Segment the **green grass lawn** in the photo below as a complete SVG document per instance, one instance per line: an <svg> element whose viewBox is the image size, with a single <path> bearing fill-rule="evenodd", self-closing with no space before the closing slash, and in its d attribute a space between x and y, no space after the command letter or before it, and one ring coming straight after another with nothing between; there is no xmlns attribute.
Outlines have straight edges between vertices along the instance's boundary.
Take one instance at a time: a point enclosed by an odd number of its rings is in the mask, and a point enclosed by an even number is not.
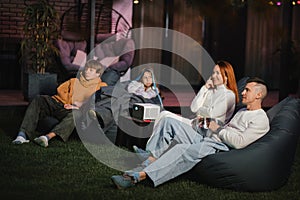
<svg viewBox="0 0 300 200"><path fill-rule="evenodd" d="M159 200L164 199L222 199L226 200L233 199L245 200L260 199L300 199L300 149L299 144L291 176L286 185L276 191L259 193L238 192L214 188L200 184L181 178L175 180L164 184L154 189L149 181L136 185L136 187L125 190L117 190L111 182L110 177L115 174L121 174L121 172L106 166L100 162L89 153L79 139L73 138L68 143L64 143L57 139L51 140L49 148L42 148L31 142L20 146L11 144L13 138L4 131L0 129L0 199L107 199L155 199Z"/></svg>

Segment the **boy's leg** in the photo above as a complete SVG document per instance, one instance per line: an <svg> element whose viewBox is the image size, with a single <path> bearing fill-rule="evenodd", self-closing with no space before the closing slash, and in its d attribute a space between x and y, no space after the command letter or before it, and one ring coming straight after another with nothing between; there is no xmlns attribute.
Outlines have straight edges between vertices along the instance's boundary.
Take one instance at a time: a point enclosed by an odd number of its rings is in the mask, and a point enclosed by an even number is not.
<svg viewBox="0 0 300 200"><path fill-rule="evenodd" d="M33 139L36 135L35 136L36 130L35 132L39 119L46 116L50 114L54 103L53 103L53 99L49 96L44 95L40 95L35 97L29 105L27 109L21 125L20 127L18 136L22 137L26 140L28 135L29 139ZM24 142L19 143L14 140L13 143L16 144L20 144Z"/></svg>
<svg viewBox="0 0 300 200"><path fill-rule="evenodd" d="M72 133L75 127L74 119L73 115L73 111L71 110L65 110L68 111L65 117L61 119L60 123L55 126L52 130L51 132L52 132L61 137L64 142L66 142Z"/></svg>

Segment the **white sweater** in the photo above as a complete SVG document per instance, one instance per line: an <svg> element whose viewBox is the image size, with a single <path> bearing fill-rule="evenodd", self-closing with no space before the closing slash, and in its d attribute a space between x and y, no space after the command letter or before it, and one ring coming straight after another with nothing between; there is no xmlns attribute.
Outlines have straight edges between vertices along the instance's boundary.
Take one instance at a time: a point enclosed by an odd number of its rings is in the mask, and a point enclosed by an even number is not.
<svg viewBox="0 0 300 200"><path fill-rule="evenodd" d="M192 112L193 112L203 117L207 117L217 119L223 123L227 123L232 116L233 113L235 108L235 95L232 91L228 89L223 84L216 87L218 88L215 89L207 89L205 85L203 86L202 87L196 96L193 100L190 107Z"/></svg>
<svg viewBox="0 0 300 200"><path fill-rule="evenodd" d="M206 117L213 118L218 120L224 124L228 122L232 115L234 111L235 107L235 95L232 91L228 89L223 85L218 86L216 89L207 89L205 85L204 85L193 100L190 107L192 112L202 116L202 117ZM193 119L185 118L176 114L172 113L168 111L162 111L158 117L155 121L154 127L156 127L160 120L166 117L170 117L174 118L191 126L191 123Z"/></svg>
<svg viewBox="0 0 300 200"><path fill-rule="evenodd" d="M242 148L250 144L265 135L269 130L269 121L265 111L261 109L250 111L244 108L237 112L227 125L220 131L218 135L213 133L213 138L220 140L229 146L238 149Z"/></svg>

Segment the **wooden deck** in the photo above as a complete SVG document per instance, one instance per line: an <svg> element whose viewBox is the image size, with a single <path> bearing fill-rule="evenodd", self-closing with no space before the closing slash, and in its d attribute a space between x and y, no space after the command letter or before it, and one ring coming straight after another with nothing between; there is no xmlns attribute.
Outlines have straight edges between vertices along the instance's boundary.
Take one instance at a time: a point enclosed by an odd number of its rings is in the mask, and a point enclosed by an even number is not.
<svg viewBox="0 0 300 200"><path fill-rule="evenodd" d="M191 92L179 91L175 91L174 93L167 91L162 90L162 96L164 97L164 101L163 102L165 107L187 107L190 105L193 98L195 94L189 93ZM0 106L27 106L28 102L24 100L23 95L21 90L0 90ZM267 96L263 103L263 107L271 107L277 103L279 99L279 95L278 91L270 91Z"/></svg>

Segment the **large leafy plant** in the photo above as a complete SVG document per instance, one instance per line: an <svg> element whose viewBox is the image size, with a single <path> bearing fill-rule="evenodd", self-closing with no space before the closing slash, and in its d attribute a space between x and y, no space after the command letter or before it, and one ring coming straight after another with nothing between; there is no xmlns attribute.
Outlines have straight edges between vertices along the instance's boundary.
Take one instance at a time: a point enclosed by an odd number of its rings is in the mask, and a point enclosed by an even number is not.
<svg viewBox="0 0 300 200"><path fill-rule="evenodd" d="M36 73L44 73L54 62L54 56L58 54L58 50L53 41L58 38L59 28L59 15L52 4L51 6L47 0L39 0L38 2L30 5L25 4L26 6L24 10L25 23L23 27L23 39L21 43L21 48L22 60L25 64L27 72Z"/></svg>

